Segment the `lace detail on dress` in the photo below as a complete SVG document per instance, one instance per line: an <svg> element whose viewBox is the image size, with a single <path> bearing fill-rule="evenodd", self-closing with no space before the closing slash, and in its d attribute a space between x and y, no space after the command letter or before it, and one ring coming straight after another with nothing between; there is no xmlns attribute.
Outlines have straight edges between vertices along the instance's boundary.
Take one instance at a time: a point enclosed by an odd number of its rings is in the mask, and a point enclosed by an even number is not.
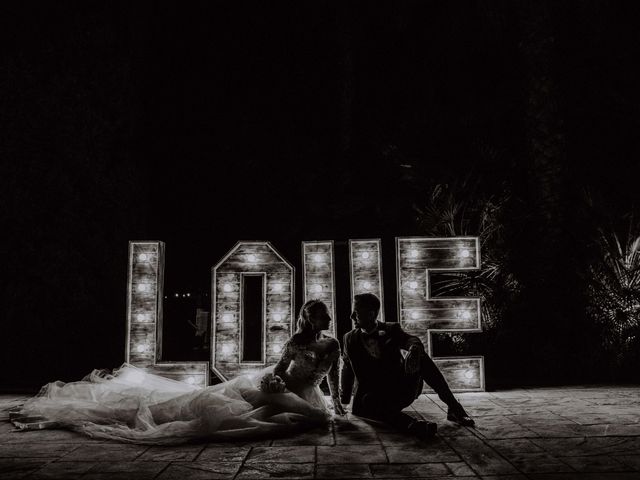
<svg viewBox="0 0 640 480"><path fill-rule="evenodd" d="M284 375L288 388L295 391L298 384L317 386L321 383L331 368L332 364L340 354L339 349L330 349L328 343L333 341L333 339L320 340L317 344L326 347L322 352L308 346L310 345L300 345L291 340L286 343L283 359L290 362L286 372L276 372Z"/></svg>

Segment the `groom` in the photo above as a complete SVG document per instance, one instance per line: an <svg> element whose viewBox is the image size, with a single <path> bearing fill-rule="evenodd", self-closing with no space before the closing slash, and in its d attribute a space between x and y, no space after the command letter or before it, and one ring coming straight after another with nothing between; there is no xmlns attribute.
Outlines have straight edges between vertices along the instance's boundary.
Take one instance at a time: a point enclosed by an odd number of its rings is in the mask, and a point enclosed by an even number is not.
<svg viewBox="0 0 640 480"><path fill-rule="evenodd" d="M354 296L353 312L351 315L355 328L345 335L343 347L342 388L341 403L349 404L355 376L357 384L352 410L353 414L382 421L394 427L424 439L434 436L438 427L435 423L415 419L401 411L408 406L422 393L423 379L437 393L439 397L448 407L447 419L465 426L474 426L474 422L455 398L442 374L426 352L420 339L405 332L397 322L379 323L377 319L381 305L378 297L369 293ZM405 359L401 353L401 349L409 352Z"/></svg>

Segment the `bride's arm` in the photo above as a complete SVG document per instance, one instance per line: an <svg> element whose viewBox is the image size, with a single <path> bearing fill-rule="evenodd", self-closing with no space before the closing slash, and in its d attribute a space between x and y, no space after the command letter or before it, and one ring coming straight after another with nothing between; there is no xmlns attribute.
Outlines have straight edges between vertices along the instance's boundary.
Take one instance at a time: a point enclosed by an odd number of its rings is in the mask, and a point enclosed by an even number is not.
<svg viewBox="0 0 640 480"><path fill-rule="evenodd" d="M274 368L273 375L278 375L286 384L287 380L287 370L294 356L294 348L290 340L285 343L282 355L280 359Z"/></svg>
<svg viewBox="0 0 640 480"><path fill-rule="evenodd" d="M333 358L330 369L327 376L329 389L331 394L332 400L336 414L342 415L346 413L340 400L340 381L339 377L340 367L340 347L339 342L335 339L335 349L331 354Z"/></svg>

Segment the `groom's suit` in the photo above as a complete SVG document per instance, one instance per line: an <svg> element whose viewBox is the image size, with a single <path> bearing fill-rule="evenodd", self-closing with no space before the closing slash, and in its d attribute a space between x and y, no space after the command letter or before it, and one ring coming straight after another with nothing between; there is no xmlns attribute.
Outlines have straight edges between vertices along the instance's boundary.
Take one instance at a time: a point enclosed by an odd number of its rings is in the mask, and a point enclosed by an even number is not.
<svg viewBox="0 0 640 480"><path fill-rule="evenodd" d="M377 327L370 335L359 329L354 329L345 335L343 345L342 390L341 403L349 403L355 379L357 383L352 409L353 414L382 420L402 428L406 427L413 419L400 411L412 403L422 391L423 380L427 382L446 403L455 400L444 378L429 356L424 353L424 348L420 339L405 332L397 322L378 322ZM418 373L411 375L405 373L404 358L400 350L408 350L413 346L421 353L420 367Z"/></svg>

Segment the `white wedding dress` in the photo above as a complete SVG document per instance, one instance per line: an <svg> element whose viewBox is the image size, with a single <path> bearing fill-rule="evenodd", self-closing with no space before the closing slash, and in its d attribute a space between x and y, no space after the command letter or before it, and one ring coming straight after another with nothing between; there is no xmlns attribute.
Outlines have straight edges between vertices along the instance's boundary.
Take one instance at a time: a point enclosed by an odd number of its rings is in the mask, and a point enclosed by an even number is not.
<svg viewBox="0 0 640 480"><path fill-rule="evenodd" d="M179 444L200 439L219 440L246 439L290 433L331 420L331 414L319 386L339 353L317 357L315 353L288 342L284 349L289 365L285 375L288 391L281 393L264 393L257 388L263 375L273 372L274 366L268 367L253 375L243 375L217 385L202 388L165 378L127 364L112 372L95 370L81 381L67 383L56 382L45 385L38 395L28 400L13 416L14 425L20 428L34 427L26 419L38 419L35 425L71 429L94 437L134 443L153 444Z"/></svg>

